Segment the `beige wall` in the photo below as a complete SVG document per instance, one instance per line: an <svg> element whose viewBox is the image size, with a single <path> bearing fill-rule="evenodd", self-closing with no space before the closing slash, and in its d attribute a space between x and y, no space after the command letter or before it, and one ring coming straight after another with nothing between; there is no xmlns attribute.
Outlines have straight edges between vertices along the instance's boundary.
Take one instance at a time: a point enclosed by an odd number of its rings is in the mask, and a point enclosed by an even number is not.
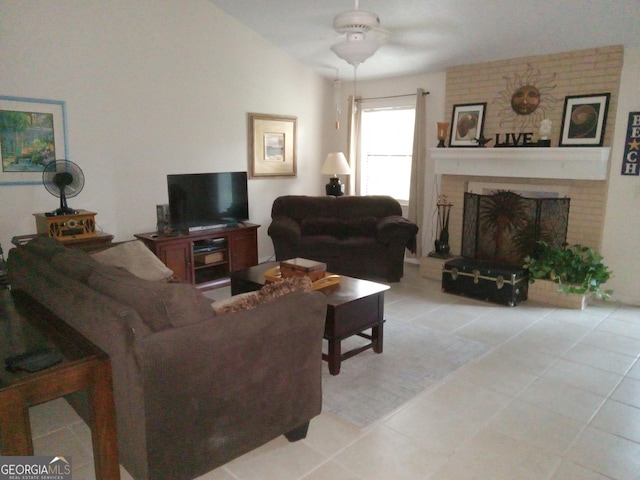
<svg viewBox="0 0 640 480"><path fill-rule="evenodd" d="M614 276L608 283L608 288L612 288L616 299L626 303L640 305L640 248L638 248L640 236L640 177L620 175L629 113L640 111L640 90L637 85L640 74L640 48L625 48L624 63L622 72L618 111L610 165L609 184L602 252L607 263L614 272Z"/></svg>
<svg viewBox="0 0 640 480"><path fill-rule="evenodd" d="M328 153L335 150L338 136L333 131L332 82L316 74L205 0L158 0L114 1L59 0L43 2L0 2L0 66L0 95L66 101L69 158L84 170L86 182L83 192L68 201L71 207L94 211L99 228L115 235L117 240L133 239L133 233L155 229L155 205L167 202L166 174L247 170L247 112L298 116L298 178L249 180L250 220L259 224L259 257L266 260L273 254L273 245L266 232L270 219L270 208L276 196L291 193L321 195L326 182L320 172L321 162ZM33 213L54 210L60 203L37 182L42 177L34 173L35 185L0 186L0 242L7 252L12 236L36 232Z"/></svg>
<svg viewBox="0 0 640 480"><path fill-rule="evenodd" d="M274 251L266 232L272 198L286 193L322 194L326 178L320 174L320 166L328 152L344 150L346 143L346 108L342 109L341 131L335 132L332 82L321 79L205 0L189 0L187 9L184 0L91 2L80 0L57 0L53 2L0 2L0 66L0 95L66 100L70 159L80 164L86 175L85 189L69 205L98 212L99 226L124 241L135 232L155 228L154 204L167 202L165 182L166 173L246 169L246 112L298 115L299 125L298 178L250 181L251 219L260 224L259 255L264 260ZM640 304L640 249L636 248L640 232L640 186L637 177L621 177L619 173L628 111L640 111L640 49L625 49L623 73L611 162L603 251L616 276L609 282L619 300ZM12 235L29 234L36 228L32 213L55 209L58 201L40 185L13 187L0 186L0 243L7 252ZM428 146L436 145L434 121L450 120L453 97L445 107L445 88L449 86L451 71L370 82L358 82L358 92L365 96L404 94L421 87L431 90L427 103L429 117ZM490 76L498 66L509 74L526 71L527 58L466 67L473 78L459 103L487 101L490 120L494 95L506 86L500 72L492 89L478 96L478 68L487 68ZM578 85L587 73L610 60L592 61L580 51L559 56L557 72L580 57L586 66L580 75L569 70L561 75ZM435 203L426 208L426 227L421 233L426 252L432 247ZM431 192L436 190L437 180L430 163L425 180ZM605 92L591 79L578 93ZM620 56L618 47L598 50L611 58ZM345 64L340 70L348 80L352 75L352 69ZM537 69L548 57L531 57ZM353 92L353 85L345 81L343 95ZM614 130L610 123L605 137L608 145ZM559 135L559 120L554 122L554 139ZM561 103L552 113L559 118L563 109Z"/></svg>
<svg viewBox="0 0 640 480"><path fill-rule="evenodd" d="M553 123L552 146L558 146L565 96L601 93L611 93L604 142L605 147L612 144L618 100L618 93L624 52L620 45L551 55L527 57L486 63L453 67L447 70L445 110L450 116L455 104L487 102L487 106L483 136L494 139L488 146L493 147L495 143L495 134L500 133L503 140L506 132L532 132L537 140L540 119L549 118ZM529 116L515 115L510 108L510 96L517 87L526 84L536 85L541 93L540 107Z"/></svg>

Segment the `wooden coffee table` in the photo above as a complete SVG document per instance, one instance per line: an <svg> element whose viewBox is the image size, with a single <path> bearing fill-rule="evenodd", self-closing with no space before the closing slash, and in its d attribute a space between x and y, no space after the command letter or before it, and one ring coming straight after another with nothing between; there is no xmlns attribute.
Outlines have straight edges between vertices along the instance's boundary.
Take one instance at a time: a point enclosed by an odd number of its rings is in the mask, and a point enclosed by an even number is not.
<svg viewBox="0 0 640 480"><path fill-rule="evenodd" d="M328 354L323 353L322 358L328 362L329 370L332 375L339 374L342 361L347 359L370 348L376 353L383 353L384 293L390 286L366 280L358 279L342 275L340 283L321 290L326 295L328 305L326 319L324 337L328 342ZM269 269L279 264L279 262L268 262L242 270L230 273L232 295L259 290L265 283L264 273ZM367 339L369 343L342 353L341 341L355 335ZM364 333L370 329L370 334Z"/></svg>
<svg viewBox="0 0 640 480"><path fill-rule="evenodd" d="M116 480L120 478L120 474L110 358L105 353L67 324L30 297L19 291L10 292L2 287L0 291L0 329L3 335L0 339L0 422L0 454L8 456L30 456L34 454L29 417L29 407L84 389L88 392L90 416L89 426L91 430L96 480ZM22 372L13 373L4 369L4 359L8 356L23 353L43 347L54 347L63 355L63 360L58 364L34 373ZM66 452L49 452L61 455Z"/></svg>

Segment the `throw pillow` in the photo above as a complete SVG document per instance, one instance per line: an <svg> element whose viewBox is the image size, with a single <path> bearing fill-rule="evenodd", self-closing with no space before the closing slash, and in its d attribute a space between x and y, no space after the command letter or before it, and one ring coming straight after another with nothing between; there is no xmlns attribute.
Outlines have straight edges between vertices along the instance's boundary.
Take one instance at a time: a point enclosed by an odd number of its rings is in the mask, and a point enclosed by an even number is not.
<svg viewBox="0 0 640 480"><path fill-rule="evenodd" d="M159 331L174 327L178 327L200 322L214 316L208 300L193 285L176 283L168 283L144 280L119 267L106 266L102 265L94 270L87 281L90 287L137 311L145 324L153 331Z"/></svg>
<svg viewBox="0 0 640 480"><path fill-rule="evenodd" d="M139 278L152 281L170 280L174 272L168 268L139 240L133 240L135 241L125 242L113 247L94 253L93 256L97 261L105 265L119 267L123 268Z"/></svg>
<svg viewBox="0 0 640 480"><path fill-rule="evenodd" d="M210 305L216 314L232 313L253 308L258 304L258 291L254 292L249 292L235 295L226 299L216 301Z"/></svg>
<svg viewBox="0 0 640 480"><path fill-rule="evenodd" d="M258 291L234 296L229 299L213 303L212 307L217 314L232 313L245 310L249 310L279 297L296 292L307 292L311 291L312 283L308 277L288 277L276 282L268 283Z"/></svg>
<svg viewBox="0 0 640 480"><path fill-rule="evenodd" d="M71 278L86 284L92 272L102 264L94 259L91 255L84 251L77 249L65 248L64 250L54 255L51 260L51 264L58 272L62 273Z"/></svg>

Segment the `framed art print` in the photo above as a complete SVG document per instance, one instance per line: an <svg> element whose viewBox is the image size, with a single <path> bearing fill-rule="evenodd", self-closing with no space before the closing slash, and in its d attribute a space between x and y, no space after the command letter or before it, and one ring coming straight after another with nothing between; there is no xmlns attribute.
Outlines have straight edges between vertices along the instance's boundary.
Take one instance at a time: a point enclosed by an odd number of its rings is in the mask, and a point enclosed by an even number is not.
<svg viewBox="0 0 640 480"><path fill-rule="evenodd" d="M602 146L603 144L610 93L569 96L565 97L565 102L562 120L559 146L563 147L594 146Z"/></svg>
<svg viewBox="0 0 640 480"><path fill-rule="evenodd" d="M297 172L296 157L296 137L297 117L248 113L248 143L249 171L252 178L265 178L295 177Z"/></svg>
<svg viewBox="0 0 640 480"><path fill-rule="evenodd" d="M449 144L450 147L478 147L478 138L482 138L482 132L486 108L487 103L477 103L475 104L468 104L454 105L451 124L451 130Z"/></svg>
<svg viewBox="0 0 640 480"><path fill-rule="evenodd" d="M1 162L0 185L14 185L37 184L41 183L42 172L47 164L58 159L67 159L65 102L60 101L0 96L0 157Z"/></svg>

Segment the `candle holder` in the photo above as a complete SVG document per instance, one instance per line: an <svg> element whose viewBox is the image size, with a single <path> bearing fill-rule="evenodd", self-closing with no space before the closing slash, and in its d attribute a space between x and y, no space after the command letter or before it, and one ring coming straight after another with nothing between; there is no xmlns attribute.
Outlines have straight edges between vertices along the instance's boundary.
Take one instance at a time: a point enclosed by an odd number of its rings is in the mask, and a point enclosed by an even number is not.
<svg viewBox="0 0 640 480"><path fill-rule="evenodd" d="M444 148L445 146L445 142L449 128L450 123L448 122L436 122L437 124L437 138L439 142L437 146L439 148Z"/></svg>

